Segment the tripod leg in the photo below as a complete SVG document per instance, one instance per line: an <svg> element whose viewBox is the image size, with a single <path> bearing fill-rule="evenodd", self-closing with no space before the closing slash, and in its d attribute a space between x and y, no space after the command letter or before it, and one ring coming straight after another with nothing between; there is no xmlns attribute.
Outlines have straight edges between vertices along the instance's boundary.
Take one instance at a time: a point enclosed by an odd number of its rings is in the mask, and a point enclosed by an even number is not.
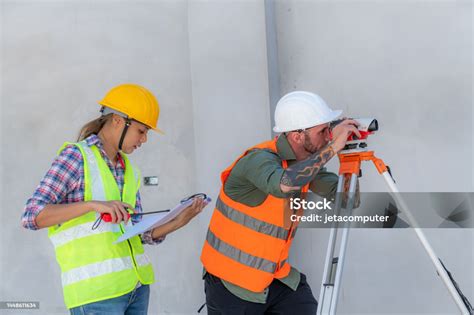
<svg viewBox="0 0 474 315"><path fill-rule="evenodd" d="M331 306L331 310L330 314L332 315L336 313L337 303L341 284L347 246L350 227L350 222L346 222L342 230L342 234L340 247L339 251L338 264L335 278L334 287L334 292L332 301ZM352 174L351 179L348 199L346 207L347 215L351 215L355 199L356 186L358 174Z"/></svg>
<svg viewBox="0 0 474 315"><path fill-rule="evenodd" d="M435 267L438 274L442 279L449 292L457 305L462 314L470 314L470 312L467 308L462 299L459 293L456 289L448 274L426 238L422 230L420 229L418 224L405 202L401 197L398 189L390 174L386 171L382 173L382 174L389 188L392 192L392 195L395 200L397 204L399 209L407 216L409 222L413 228L422 245L432 261Z"/></svg>
<svg viewBox="0 0 474 315"><path fill-rule="evenodd" d="M341 282L346 249L347 247L349 227L349 223L347 222L342 230L342 237L338 257L334 257L335 246L338 230L338 223L336 221L331 229L326 258L322 284L320 294L319 305L317 315L324 315L328 314L332 315L335 314L336 310L339 290ZM346 211L351 214L354 203L357 179L357 174L352 174L351 179L348 199L346 207ZM340 175L338 183L338 188L336 198L335 214L339 216L341 208L343 189L345 180L344 175Z"/></svg>
<svg viewBox="0 0 474 315"><path fill-rule="evenodd" d="M317 314L320 315L329 314L333 291L334 285L334 278L335 272L334 263L337 267L337 258L334 258L334 254L337 236L338 225L337 222L334 222L330 230L329 238L326 256L322 281L319 298L319 302ZM345 180L344 175L340 175L339 178L337 188L335 204L334 210L338 213L340 212L342 201L342 194Z"/></svg>

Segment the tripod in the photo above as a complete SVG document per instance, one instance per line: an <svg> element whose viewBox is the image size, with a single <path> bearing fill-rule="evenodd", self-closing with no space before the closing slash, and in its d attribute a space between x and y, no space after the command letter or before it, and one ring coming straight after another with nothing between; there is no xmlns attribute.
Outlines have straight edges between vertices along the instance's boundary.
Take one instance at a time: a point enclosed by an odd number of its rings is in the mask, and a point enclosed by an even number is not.
<svg viewBox="0 0 474 315"><path fill-rule="evenodd" d="M340 163L339 176L335 205L335 214L339 216L341 209L343 189L346 175L350 175L350 182L346 210L348 215L351 215L353 210L356 190L357 177L359 176L362 161L372 161L378 171L384 178L397 204L397 206L407 217L417 236L425 250L429 256L443 282L451 295L462 314L473 314L473 310L467 299L462 294L455 281L434 252L432 248L404 201L400 196L399 191L390 173L389 169L381 159L375 157L373 151L368 151L364 152L353 152L339 154ZM339 251L339 255L335 257L335 247L338 234L338 222L335 222L330 231L330 233L322 282L317 313L319 315L331 315L336 314L338 295L340 289L342 276L349 233L350 222L345 222L342 232L342 236Z"/></svg>

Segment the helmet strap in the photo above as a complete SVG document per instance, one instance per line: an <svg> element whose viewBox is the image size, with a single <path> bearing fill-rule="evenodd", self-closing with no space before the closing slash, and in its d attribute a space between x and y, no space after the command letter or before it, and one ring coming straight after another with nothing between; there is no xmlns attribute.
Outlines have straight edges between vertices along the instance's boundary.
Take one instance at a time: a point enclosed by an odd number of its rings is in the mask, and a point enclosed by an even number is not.
<svg viewBox="0 0 474 315"><path fill-rule="evenodd" d="M122 149L123 142L124 140L129 127L131 124L131 119L127 118L125 118L125 125L121 135L118 147L119 151L123 150Z"/></svg>

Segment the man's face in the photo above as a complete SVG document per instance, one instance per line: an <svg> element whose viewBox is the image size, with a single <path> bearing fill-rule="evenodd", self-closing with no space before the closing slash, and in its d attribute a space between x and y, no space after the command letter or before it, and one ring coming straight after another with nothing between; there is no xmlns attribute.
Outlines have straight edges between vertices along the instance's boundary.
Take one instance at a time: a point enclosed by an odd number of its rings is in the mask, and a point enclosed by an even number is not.
<svg viewBox="0 0 474 315"><path fill-rule="evenodd" d="M303 147L308 153L312 154L316 152L322 148L327 145L330 140L330 134L329 123L325 123L327 124L318 125L303 131L304 136Z"/></svg>

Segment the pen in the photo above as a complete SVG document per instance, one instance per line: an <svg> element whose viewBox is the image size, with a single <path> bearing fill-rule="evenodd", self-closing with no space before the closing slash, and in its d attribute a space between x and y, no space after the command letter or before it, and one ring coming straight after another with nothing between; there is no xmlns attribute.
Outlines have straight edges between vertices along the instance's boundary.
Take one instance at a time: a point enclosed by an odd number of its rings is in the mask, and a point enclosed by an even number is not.
<svg viewBox="0 0 474 315"><path fill-rule="evenodd" d="M133 214L128 213L128 218L132 217L133 216L139 216L152 214L168 212L171 210L169 209L165 209L167 210L161 210L148 212L136 213L131 213ZM101 217L104 222L111 222L112 220L112 216L108 213L105 213L101 214Z"/></svg>

